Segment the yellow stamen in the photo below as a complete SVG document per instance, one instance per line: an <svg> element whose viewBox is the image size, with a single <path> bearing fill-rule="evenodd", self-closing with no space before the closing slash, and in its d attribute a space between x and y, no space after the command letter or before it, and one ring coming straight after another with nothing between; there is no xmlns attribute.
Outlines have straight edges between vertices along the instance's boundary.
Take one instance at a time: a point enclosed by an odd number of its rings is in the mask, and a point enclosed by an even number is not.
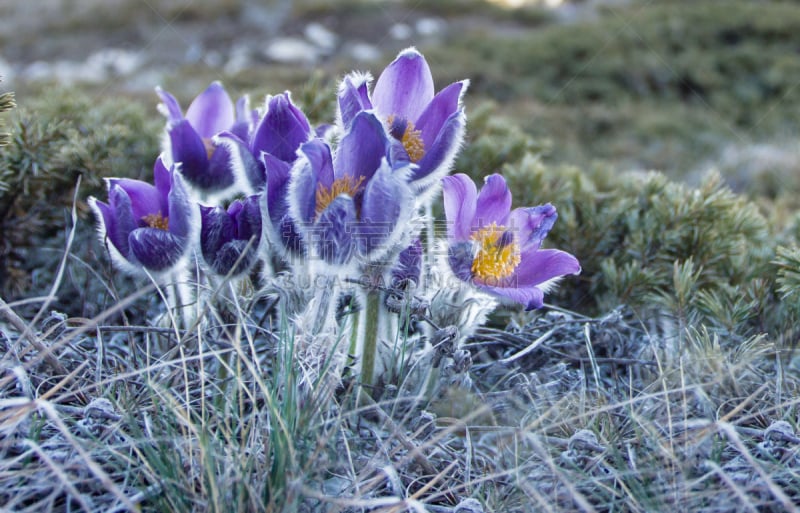
<svg viewBox="0 0 800 513"><path fill-rule="evenodd" d="M501 245L501 237L506 230L505 226L499 226L494 222L490 225L482 228L473 234L471 238L477 242L478 248L472 264L471 270L474 276L483 281L496 281L511 276L521 261L520 246L515 240Z"/></svg>
<svg viewBox="0 0 800 513"><path fill-rule="evenodd" d="M163 230L168 232L169 228L168 217L162 216L160 212L155 214L149 214L141 218L149 227Z"/></svg>
<svg viewBox="0 0 800 513"><path fill-rule="evenodd" d="M425 156L425 146L421 134L421 130L416 130L414 124L410 121L406 121L406 126L405 130L400 138L400 141L408 154L410 159L414 163L418 162ZM395 115L390 115L387 120L388 124L391 126L395 119Z"/></svg>
<svg viewBox="0 0 800 513"><path fill-rule="evenodd" d="M211 138L203 138L202 140L207 154L207 158L210 160L216 149L216 147L213 143Z"/></svg>
<svg viewBox="0 0 800 513"><path fill-rule="evenodd" d="M347 194L353 199L364 181L363 175L357 178L347 175L333 181L330 190L319 183L316 193L316 205L315 212L318 217L334 200L337 197L342 194Z"/></svg>

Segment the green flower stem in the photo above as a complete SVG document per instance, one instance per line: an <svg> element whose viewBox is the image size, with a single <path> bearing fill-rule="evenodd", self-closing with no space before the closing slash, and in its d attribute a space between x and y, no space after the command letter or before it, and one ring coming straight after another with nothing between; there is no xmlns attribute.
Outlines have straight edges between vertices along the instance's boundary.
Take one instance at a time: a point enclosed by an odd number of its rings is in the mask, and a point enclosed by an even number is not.
<svg viewBox="0 0 800 513"><path fill-rule="evenodd" d="M348 350L348 354L353 356L357 355L358 348L359 332L361 313L361 309L355 311L350 314L351 319L350 330L350 341Z"/></svg>
<svg viewBox="0 0 800 513"><path fill-rule="evenodd" d="M379 323L381 307L380 291L373 289L366 292L365 315L365 325L362 355L361 378L361 383L368 386L373 384L375 363L377 348L377 344L379 337Z"/></svg>

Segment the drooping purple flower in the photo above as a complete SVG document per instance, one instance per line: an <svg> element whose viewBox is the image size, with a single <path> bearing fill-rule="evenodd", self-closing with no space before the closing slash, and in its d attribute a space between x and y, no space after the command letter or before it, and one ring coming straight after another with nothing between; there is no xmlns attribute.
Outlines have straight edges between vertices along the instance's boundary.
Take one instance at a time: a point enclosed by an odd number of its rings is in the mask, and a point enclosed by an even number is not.
<svg viewBox="0 0 800 513"><path fill-rule="evenodd" d="M200 206L201 228L199 243L203 260L214 273L223 276L230 274L236 276L249 271L258 259L258 251L262 233L262 221L259 196L255 195L231 203L228 208Z"/></svg>
<svg viewBox="0 0 800 513"><path fill-rule="evenodd" d="M179 163L181 173L189 183L204 195L215 194L228 190L235 185L235 177L232 166L232 160L238 156L231 154L232 148L218 144L215 138L219 133L228 132L247 139L257 118L255 112L250 109L247 97L240 98L235 106L220 82L216 81L194 99L184 115L178 102L171 94L158 87L156 90L162 101L160 108L167 118L167 134L166 151L168 163Z"/></svg>
<svg viewBox="0 0 800 513"><path fill-rule="evenodd" d="M448 172L463 141L465 118L461 100L468 85L468 80L452 83L436 95L431 71L423 55L413 47L401 51L393 62L380 74L370 97L369 90L370 75L353 72L345 77L339 88L339 115L341 124L347 128L359 111L373 109L386 126L388 132L404 151L407 160L414 163L410 179L417 193L423 192L438 184L440 178Z"/></svg>
<svg viewBox="0 0 800 513"><path fill-rule="evenodd" d="M330 264L341 265L348 263L355 254L370 259L379 258L398 243L410 214L413 200L404 171L393 169L387 157L390 145L381 122L373 113L365 111L357 114L333 155L329 145L318 138L301 145L300 157L293 170L289 197L291 217L296 221L307 247L311 248L319 258Z"/></svg>
<svg viewBox="0 0 800 513"><path fill-rule="evenodd" d="M313 137L314 133L305 115L291 100L289 91L266 98L265 112L248 137L228 131L221 134L216 140L233 151L245 154L244 159L235 163L246 180L246 184L252 192L258 192L271 185L270 180L281 182L288 180L289 169L297 158L297 151L301 144Z"/></svg>
<svg viewBox="0 0 800 513"><path fill-rule="evenodd" d="M395 265L391 272L392 288L405 288L411 281L415 285L419 284L421 276L423 253L422 245L419 238L415 238L410 245L400 252Z"/></svg>
<svg viewBox="0 0 800 513"><path fill-rule="evenodd" d="M196 220L196 206L190 199L180 175L172 169L167 169L159 156L154 167L154 185L141 181L123 178L108 178L108 204L91 197L89 202L99 221L99 229L103 240L108 240L112 257L119 266L133 274L143 269L157 273L169 271L181 260L190 244Z"/></svg>
<svg viewBox="0 0 800 513"><path fill-rule="evenodd" d="M292 103L289 92L267 98L265 113L253 131L250 139L243 139L230 133L223 133L216 139L223 145L228 148L233 156L234 166L243 177L247 188L253 193L266 191L266 212L270 222L270 234L282 234L283 246L292 251L300 251L300 239L288 215L288 204L286 199L291 167L297 159L297 152L300 146L313 138L314 133L304 113Z"/></svg>
<svg viewBox="0 0 800 513"><path fill-rule="evenodd" d="M444 205L448 226L448 263L455 276L494 296L509 299L522 304L529 310L543 306L543 295L556 279L569 274L578 274L581 269L578 260L571 254L556 249L540 249L541 243L556 221L557 215L555 207L550 204L511 210L511 194L503 177L497 173L489 176L479 193L470 178L462 173L443 178Z"/></svg>

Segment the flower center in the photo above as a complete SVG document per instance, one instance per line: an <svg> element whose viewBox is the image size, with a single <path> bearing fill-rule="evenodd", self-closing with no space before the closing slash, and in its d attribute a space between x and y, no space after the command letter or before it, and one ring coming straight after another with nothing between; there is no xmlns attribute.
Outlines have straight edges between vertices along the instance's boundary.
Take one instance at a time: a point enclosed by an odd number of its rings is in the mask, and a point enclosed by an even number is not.
<svg viewBox="0 0 800 513"><path fill-rule="evenodd" d="M397 117L391 114L387 119L390 134L396 139L400 141L408 154L411 161L415 163L420 161L423 157L425 153L425 146L421 136L421 131L415 129L414 124L410 121Z"/></svg>
<svg viewBox="0 0 800 513"><path fill-rule="evenodd" d="M473 275L483 281L498 280L511 276L521 261L520 248L518 243L514 240L513 233L503 226L499 226L494 222L490 225L482 228L473 234L471 238L477 243L477 251L474 257L471 268Z"/></svg>
<svg viewBox="0 0 800 513"><path fill-rule="evenodd" d="M155 214L149 214L141 218L148 227L160 229L161 230L168 231L169 229L168 217L162 216L160 212Z"/></svg>
<svg viewBox="0 0 800 513"><path fill-rule="evenodd" d="M207 154L207 158L210 160L216 149L216 147L213 143L211 138L203 138L202 140Z"/></svg>
<svg viewBox="0 0 800 513"><path fill-rule="evenodd" d="M316 193L316 205L315 212L318 217L332 202L335 198L342 194L346 194L353 199L361 186L364 180L363 176L356 178L349 175L346 175L333 181L330 188L326 188L322 183L318 185Z"/></svg>

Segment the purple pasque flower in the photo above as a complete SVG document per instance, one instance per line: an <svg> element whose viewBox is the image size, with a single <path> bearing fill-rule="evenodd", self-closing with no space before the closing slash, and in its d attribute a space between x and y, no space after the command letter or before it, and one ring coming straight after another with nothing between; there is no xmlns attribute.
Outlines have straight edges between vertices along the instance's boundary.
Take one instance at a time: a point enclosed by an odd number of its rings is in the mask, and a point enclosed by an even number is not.
<svg viewBox="0 0 800 513"><path fill-rule="evenodd" d="M262 218L260 204L260 196L254 195L243 199L233 201L228 208L200 206L201 227L199 243L203 259L209 268L215 273L222 276L231 275L239 275L249 271L258 259L258 251L262 236Z"/></svg>
<svg viewBox="0 0 800 513"><path fill-rule="evenodd" d="M253 193L287 181L290 168L297 158L297 151L301 144L308 141L315 135L305 115L291 100L289 91L268 97L264 109L264 114L247 137L228 131L221 133L215 140L236 152L234 165L245 179L245 186Z"/></svg>
<svg viewBox="0 0 800 513"><path fill-rule="evenodd" d="M231 133L223 133L216 139L219 143L226 146L234 157L232 161L237 173L244 178L244 187L252 193L265 191L266 197L265 210L270 222L272 234L282 234L282 247L295 252L300 250L300 239L288 214L287 194L291 167L296 160L299 147L314 137L314 133L304 113L292 103L289 91L267 99L264 114L248 139L243 139Z"/></svg>
<svg viewBox="0 0 800 513"><path fill-rule="evenodd" d="M174 96L160 88L155 88L162 101L160 108L167 118L166 156L169 163L180 163L180 172L192 186L205 195L214 194L231 189L235 184L235 177L231 162L238 155L232 155L230 147L218 143L215 138L219 133L228 132L247 139L257 119L257 114L249 108L249 101L246 96L239 99L235 106L220 82L215 80L199 95L192 102L184 115L178 102Z"/></svg>
<svg viewBox="0 0 800 513"><path fill-rule="evenodd" d="M125 270L133 274L145 269L150 272L163 273L173 269L183 257L191 243L193 229L197 221L196 204L191 201L180 175L172 168L168 170L159 156L154 167L154 185L138 180L122 178L108 178L108 204L93 197L88 200L99 221L98 226L102 239L111 242L108 246L114 261Z"/></svg>
<svg viewBox="0 0 800 513"><path fill-rule="evenodd" d="M397 261L391 271L391 287L402 289L412 282L416 286L420 283L423 259L424 257L423 247L419 238L415 238L406 248L399 253Z"/></svg>
<svg viewBox="0 0 800 513"><path fill-rule="evenodd" d="M444 207L448 225L448 262L455 276L494 296L509 299L522 304L529 310L543 306L543 294L556 279L569 274L578 274L582 268L576 258L570 254L556 249L540 249L542 241L555 223L557 216L555 207L550 204L511 210L511 194L503 177L497 173L487 177L483 188L478 192L472 180L463 173L443 178Z"/></svg>
<svg viewBox="0 0 800 513"><path fill-rule="evenodd" d="M389 159L390 145L381 121L370 111L362 111L356 115L333 155L330 145L318 138L301 145L299 158L293 169L289 196L291 216L295 221L307 248L316 256L331 265L344 265L350 263L356 255L372 260L380 258L396 247L407 230L413 204L412 192L407 183L406 170L393 168Z"/></svg>
<svg viewBox="0 0 800 513"><path fill-rule="evenodd" d="M436 95L431 71L423 55L412 47L400 52L395 60L386 67L379 77L370 96L369 85L371 78L368 74L352 73L346 76L340 85L338 97L340 122L346 130L359 111L373 109L386 126L391 137L401 145L407 159L414 164L410 178L416 192L423 192L438 184L440 178L448 172L463 141L466 120L462 104L462 97L468 86L468 80L451 83Z"/></svg>

